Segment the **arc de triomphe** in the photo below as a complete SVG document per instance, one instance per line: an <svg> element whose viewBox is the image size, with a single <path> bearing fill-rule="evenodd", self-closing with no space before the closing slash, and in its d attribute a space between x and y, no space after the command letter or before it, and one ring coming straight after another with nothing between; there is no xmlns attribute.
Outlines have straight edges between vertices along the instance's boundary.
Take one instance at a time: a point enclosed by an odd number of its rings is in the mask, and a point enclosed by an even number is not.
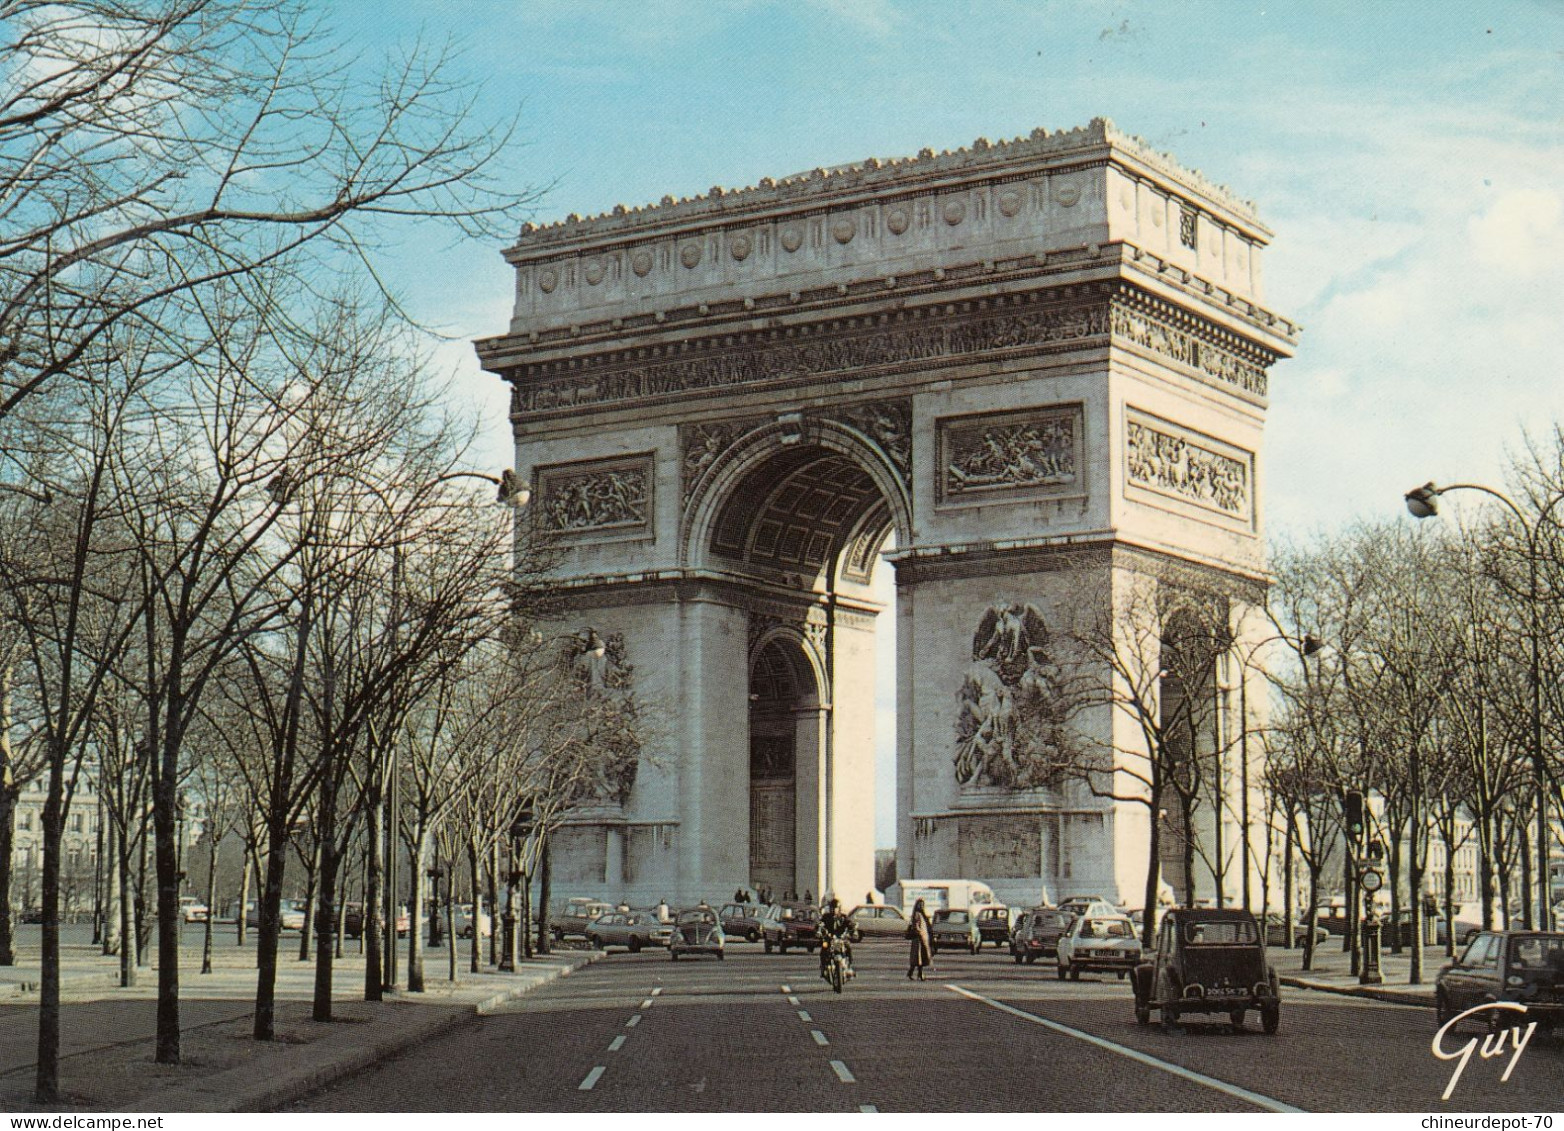
<svg viewBox="0 0 1564 1131"><path fill-rule="evenodd" d="M477 344L483 365L510 382L518 473L532 482L533 517L561 541L574 629L595 629L656 719L629 797L580 809L552 843L556 891L649 901L725 897L741 884L860 897L873 880L873 570L888 560L897 586L897 844L899 876L984 878L1014 902L1084 890L1136 902L1144 884L1148 807L1030 778L1025 758L998 736L1031 659L1026 634L1041 635L1085 576L1108 582L1158 560L1216 573L1251 595L1264 590L1260 481L1268 365L1292 352L1297 327L1264 308L1260 253L1270 238L1251 206L1100 119L1083 128L894 161L863 163L525 230L506 256L516 269L515 313L506 333Z"/></svg>

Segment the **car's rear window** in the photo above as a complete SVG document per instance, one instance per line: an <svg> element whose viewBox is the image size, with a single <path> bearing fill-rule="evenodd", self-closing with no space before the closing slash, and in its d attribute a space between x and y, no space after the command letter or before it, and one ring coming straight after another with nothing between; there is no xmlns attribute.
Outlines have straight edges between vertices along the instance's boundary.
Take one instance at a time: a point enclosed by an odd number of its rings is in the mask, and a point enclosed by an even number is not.
<svg viewBox="0 0 1564 1131"><path fill-rule="evenodd" d="M1071 916L1065 913L1053 911L1035 912L1031 920L1031 925L1035 927L1065 927L1071 920Z"/></svg>
<svg viewBox="0 0 1564 1131"><path fill-rule="evenodd" d="M945 910L943 909L935 913L935 920L938 921L954 923L964 923L968 922L968 912L960 910Z"/></svg>
<svg viewBox="0 0 1564 1131"><path fill-rule="evenodd" d="M1082 937L1105 939L1133 937L1132 925L1128 921L1108 919L1084 920L1080 933Z"/></svg>
<svg viewBox="0 0 1564 1131"><path fill-rule="evenodd" d="M1184 925L1185 941L1195 945L1231 945L1254 944L1259 941L1254 923L1244 920L1223 919L1219 920L1191 920Z"/></svg>
<svg viewBox="0 0 1564 1131"><path fill-rule="evenodd" d="M1509 964L1517 973L1526 970L1545 970L1558 974L1564 974L1564 934L1557 935L1524 937L1511 940Z"/></svg>

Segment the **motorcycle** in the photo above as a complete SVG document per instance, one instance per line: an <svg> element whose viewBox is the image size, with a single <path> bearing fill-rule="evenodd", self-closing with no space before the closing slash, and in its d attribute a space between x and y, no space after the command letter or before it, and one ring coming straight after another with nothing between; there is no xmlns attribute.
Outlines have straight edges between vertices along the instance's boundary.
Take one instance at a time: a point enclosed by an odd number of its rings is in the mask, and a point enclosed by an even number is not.
<svg viewBox="0 0 1564 1131"><path fill-rule="evenodd" d="M845 981L855 976L848 953L848 945L846 939L840 936L833 936L827 943L827 958L822 977L830 983L834 992L841 994Z"/></svg>

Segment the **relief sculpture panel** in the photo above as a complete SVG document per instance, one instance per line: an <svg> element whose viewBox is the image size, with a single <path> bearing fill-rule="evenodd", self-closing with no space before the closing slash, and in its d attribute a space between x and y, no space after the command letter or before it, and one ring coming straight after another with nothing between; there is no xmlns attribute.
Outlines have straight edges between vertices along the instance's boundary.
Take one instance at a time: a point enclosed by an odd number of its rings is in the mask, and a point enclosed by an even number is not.
<svg viewBox="0 0 1564 1131"><path fill-rule="evenodd" d="M544 530L556 534L636 532L648 529L651 515L652 467L649 455L634 458L551 466L538 469L535 496L540 500L538 515Z"/></svg>
<svg viewBox="0 0 1564 1131"><path fill-rule="evenodd" d="M1131 416L1126 421L1126 466L1128 482L1248 522L1252 516L1250 481L1252 456L1213 439L1195 434L1166 423L1153 424L1148 418Z"/></svg>
<svg viewBox="0 0 1564 1131"><path fill-rule="evenodd" d="M939 422L942 474L939 494L947 502L991 493L1065 488L1079 485L1081 474L1081 408L1073 405L1042 411L1036 410L977 418L959 418Z"/></svg>

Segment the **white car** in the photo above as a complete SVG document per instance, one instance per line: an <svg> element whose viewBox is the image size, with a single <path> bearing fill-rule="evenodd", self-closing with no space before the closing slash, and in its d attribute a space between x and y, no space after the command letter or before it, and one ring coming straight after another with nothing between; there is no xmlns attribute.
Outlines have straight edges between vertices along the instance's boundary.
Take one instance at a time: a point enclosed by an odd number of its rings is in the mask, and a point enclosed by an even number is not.
<svg viewBox="0 0 1564 1131"><path fill-rule="evenodd" d="M208 906L194 896L180 897L179 904L180 916L185 923L206 922L210 914Z"/></svg>
<svg viewBox="0 0 1564 1131"><path fill-rule="evenodd" d="M474 908L472 904L463 904L456 908L454 916L456 935L461 938L470 938L473 932L474 916ZM484 909L477 912L477 922L480 938L488 938L492 933L492 922L490 914Z"/></svg>
<svg viewBox="0 0 1564 1131"><path fill-rule="evenodd" d="M1057 943L1057 974L1059 979L1078 980L1082 970L1114 972L1122 979L1140 962L1141 949L1134 924L1127 915L1084 915L1077 917Z"/></svg>

